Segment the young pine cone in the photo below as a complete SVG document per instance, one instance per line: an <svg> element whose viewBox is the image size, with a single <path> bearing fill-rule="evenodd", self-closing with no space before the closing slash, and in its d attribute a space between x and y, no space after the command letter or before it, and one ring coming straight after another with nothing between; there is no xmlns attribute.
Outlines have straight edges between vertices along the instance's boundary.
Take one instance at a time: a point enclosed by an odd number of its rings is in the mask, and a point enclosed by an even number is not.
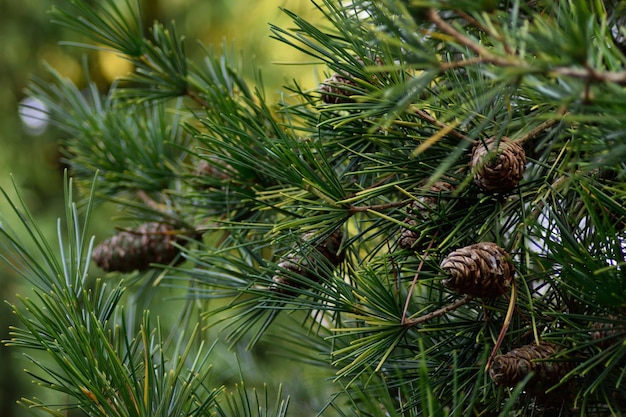
<svg viewBox="0 0 626 417"><path fill-rule="evenodd" d="M449 277L443 281L443 285L459 293L486 298L493 298L503 293L509 288L514 277L515 268L508 253L503 249L494 243L486 242L463 247L449 254L441 263L441 267Z"/></svg>
<svg viewBox="0 0 626 417"><path fill-rule="evenodd" d="M517 143L506 137L502 137L498 140L495 136L483 141L479 141L474 146L471 158L471 168L474 173L474 181L476 185L485 191L493 193L507 193L517 186L519 182L522 178L525 170L526 158L524 149Z"/></svg>
<svg viewBox="0 0 626 417"><path fill-rule="evenodd" d="M345 71L336 72L323 82L319 89L322 101L327 104L349 103L354 101L351 96L358 94L355 90L359 85L355 80L355 75L349 73ZM382 65L382 61L377 57L375 61L377 65ZM370 79L374 80L378 78L373 74ZM356 59L362 64L365 65L363 61L359 58Z"/></svg>
<svg viewBox="0 0 626 417"><path fill-rule="evenodd" d="M92 258L99 267L105 271L130 272L136 270L147 270L151 264L169 264L179 255L180 249L171 244L175 242L184 246L188 241L182 237L172 226L155 222L148 222L134 229L120 232L99 244L93 251Z"/></svg>
<svg viewBox="0 0 626 417"><path fill-rule="evenodd" d="M207 160L202 158L198 163L194 172L195 176L206 177L218 180L226 180L230 179L230 175L224 170L229 169L233 169L227 164L225 164L216 158L212 157Z"/></svg>
<svg viewBox="0 0 626 417"><path fill-rule="evenodd" d="M349 97L355 94L350 90L358 85L349 75L345 74L334 73L334 74L323 82L319 89L322 101L327 104L331 104L348 103L354 101Z"/></svg>
<svg viewBox="0 0 626 417"><path fill-rule="evenodd" d="M623 342L626 331L626 325L618 323L619 317L615 315L609 315L610 320L616 320L613 322L594 322L591 327L592 327L591 338L596 341L598 346L602 349L608 349L612 344Z"/></svg>
<svg viewBox="0 0 626 417"><path fill-rule="evenodd" d="M546 390L559 382L570 369L566 362L558 361L550 361L546 360L558 352L557 346L547 343L538 344L533 343L513 350L505 354L495 356L489 370L489 377L498 385L508 387L514 387L526 377L532 371L534 374L525 387L526 391L532 394L544 394Z"/></svg>
<svg viewBox="0 0 626 417"><path fill-rule="evenodd" d="M454 186L446 181L436 181L429 190L429 195L422 196L412 202L407 211L409 215L405 218L404 222L411 226L411 228L401 228L398 242L398 246L402 249L409 249L420 250L422 246L420 232L416 230L421 221L428 219L438 208L443 196L453 190Z"/></svg>
<svg viewBox="0 0 626 417"><path fill-rule="evenodd" d="M321 276L324 276L329 267L336 267L343 261L344 255L340 250L343 235L341 231L337 230L323 241L313 247L318 232L313 231L303 234L301 238L303 243L299 247L288 253L278 265L278 269L272 279L273 281L269 288L272 291L292 296L296 294L294 290L305 286L304 282L299 280L294 277L290 273L296 274L310 280L319 282Z"/></svg>

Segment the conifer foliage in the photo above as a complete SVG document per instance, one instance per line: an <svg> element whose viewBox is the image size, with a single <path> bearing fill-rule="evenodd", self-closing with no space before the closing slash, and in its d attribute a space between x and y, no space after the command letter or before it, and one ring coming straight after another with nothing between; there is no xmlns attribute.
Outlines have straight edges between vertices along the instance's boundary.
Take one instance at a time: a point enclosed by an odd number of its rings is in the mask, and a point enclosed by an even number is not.
<svg viewBox="0 0 626 417"><path fill-rule="evenodd" d="M626 293L624 228L626 216L626 62L622 41L626 33L618 1L328 0L313 3L323 20L314 24L286 9L292 27L270 26L273 41L304 52L319 64L323 75L318 86L289 82L279 103L268 103L261 79L248 81L239 70L243 64L229 52L206 48L204 60L194 61L175 25L156 22L148 33L142 33L140 5L133 0L76 1L60 4L51 12L55 21L81 34L88 44L126 57L136 68L102 96L94 83L83 91L51 69L51 81L34 80L28 93L45 103L63 136L60 142L76 182L86 191L95 183L89 202L106 200L119 204L136 223L95 248L79 233L77 208L68 203L69 245L57 256L37 231L34 218L20 216L40 253L33 253L3 224L4 258L35 284L40 297L13 307L21 322L8 344L48 352L48 362L33 359L41 385L67 394L69 404L92 416L300 415L298 407L279 398L274 405L240 385L231 393L207 383L212 353L197 342L202 336L183 321L166 340L145 311L137 329L123 325L122 275L159 273L158 285L188 283L189 309L200 309L203 326L215 326L229 343L253 348L270 339L280 356L295 357L333 371L335 379L320 381L333 391L320 415L424 416L619 415L626 413ZM86 268L92 255L114 284L88 287ZM36 404L56 416L52 405Z"/></svg>

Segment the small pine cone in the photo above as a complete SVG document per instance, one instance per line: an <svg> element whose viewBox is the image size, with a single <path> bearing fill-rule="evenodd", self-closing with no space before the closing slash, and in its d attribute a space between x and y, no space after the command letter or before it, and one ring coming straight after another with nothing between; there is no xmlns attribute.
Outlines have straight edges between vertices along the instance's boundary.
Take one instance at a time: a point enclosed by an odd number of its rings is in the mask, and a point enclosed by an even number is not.
<svg viewBox="0 0 626 417"><path fill-rule="evenodd" d="M433 212L437 210L443 195L453 190L454 186L446 181L436 181L429 190L429 195L422 196L412 202L407 211L409 215L404 219L404 223L408 224L412 228L401 228L398 244L401 249L411 249L419 250L421 246L419 240L421 234L414 229L419 225L419 220L426 220Z"/></svg>
<svg viewBox="0 0 626 417"><path fill-rule="evenodd" d="M354 101L349 97L352 95L351 88L359 85L351 77L346 74L343 75L335 72L330 78L326 79L320 87L319 90L321 94L321 99L324 103L329 104L348 103Z"/></svg>
<svg viewBox="0 0 626 417"><path fill-rule="evenodd" d="M404 223L408 224L411 228L402 227L400 231L400 236L398 240L398 246L402 249L414 249L418 250L420 246L418 240L420 237L419 233L415 229L418 225L418 221L414 219L408 217L404 219Z"/></svg>
<svg viewBox="0 0 626 417"><path fill-rule="evenodd" d="M514 387L526 377L532 371L534 374L525 387L526 391L531 394L538 395L545 394L546 390L559 382L570 369L570 367L566 362L560 361L548 361L546 360L558 352L558 348L554 345L547 343L538 344L533 343L513 350L505 354L495 356L489 370L490 378L498 385L508 387Z"/></svg>
<svg viewBox="0 0 626 417"><path fill-rule="evenodd" d="M319 281L320 275L324 275L324 267L319 263L324 261L320 258L324 258L329 266L336 267L343 261L344 255L340 250L341 243L343 235L341 231L337 230L327 238L316 246L307 246L314 241L317 235L316 231L308 232L302 235L303 246L287 254L283 260L278 264L278 269L272 279L272 283L269 288L272 291L288 295L295 295L294 289L303 288L303 282L296 280L291 276L284 273L285 270L313 281Z"/></svg>
<svg viewBox="0 0 626 417"><path fill-rule="evenodd" d="M592 327L591 338L597 342L597 346L603 349L605 349L616 343L624 341L624 333L626 332L626 328L614 322L594 322L591 327ZM614 315L610 315L609 318L613 320L618 320L618 317Z"/></svg>
<svg viewBox="0 0 626 417"><path fill-rule="evenodd" d="M506 137L502 137L499 141L496 137L491 137L483 142L479 141L474 146L471 159L471 167L474 174L474 181L476 185L485 191L493 193L507 193L517 186L519 182L522 178L525 170L526 158L524 149L517 143Z"/></svg>
<svg viewBox="0 0 626 417"><path fill-rule="evenodd" d="M190 180L195 189L208 191L213 190L225 190L225 183L228 183L232 179L230 173L234 169L230 165L219 159L216 157L212 156L207 159L200 159L193 171L193 176Z"/></svg>
<svg viewBox="0 0 626 417"><path fill-rule="evenodd" d="M147 270L151 264L167 264L173 261L181 251L171 243L175 242L183 246L187 242L171 226L151 221L131 230L120 232L99 244L93 251L92 258L99 267L105 271L130 272L136 270Z"/></svg>
<svg viewBox="0 0 626 417"><path fill-rule="evenodd" d="M231 178L225 171L224 173L224 168L231 168L227 165L215 158L211 158L208 160L204 159L200 160L194 172L195 176L201 176L213 178L219 180L227 180Z"/></svg>
<svg viewBox="0 0 626 417"><path fill-rule="evenodd" d="M355 80L355 76L345 71L341 71L335 73L323 82L319 89L322 101L327 104L349 103L354 101L351 96L355 95L354 87L358 87L358 83ZM379 57L374 60L377 65L384 65ZM371 75L370 80L376 80L379 78L375 75ZM357 61L364 65L366 64L358 57Z"/></svg>
<svg viewBox="0 0 626 417"><path fill-rule="evenodd" d="M464 247L449 254L441 263L441 267L449 277L443 281L443 285L459 293L486 298L493 298L505 292L509 288L514 277L515 268L508 253L503 249L494 243L486 242Z"/></svg>

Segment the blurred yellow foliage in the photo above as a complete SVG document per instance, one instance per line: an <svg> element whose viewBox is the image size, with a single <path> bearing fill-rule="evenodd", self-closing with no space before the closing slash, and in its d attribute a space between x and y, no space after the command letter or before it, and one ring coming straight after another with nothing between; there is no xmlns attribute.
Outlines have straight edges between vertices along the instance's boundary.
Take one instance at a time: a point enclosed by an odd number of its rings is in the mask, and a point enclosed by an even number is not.
<svg viewBox="0 0 626 417"><path fill-rule="evenodd" d="M129 60L126 59L122 56L106 51L98 51L98 55L97 55L100 72L108 83L112 83L117 78L132 72L133 67Z"/></svg>

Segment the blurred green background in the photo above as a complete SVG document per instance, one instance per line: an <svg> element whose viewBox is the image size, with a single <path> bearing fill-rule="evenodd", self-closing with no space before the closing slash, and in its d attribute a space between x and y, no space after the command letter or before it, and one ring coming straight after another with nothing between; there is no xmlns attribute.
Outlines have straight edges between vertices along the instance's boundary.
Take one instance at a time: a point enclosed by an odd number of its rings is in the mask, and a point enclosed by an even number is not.
<svg viewBox="0 0 626 417"><path fill-rule="evenodd" d="M26 124L20 118L19 105L26 99L24 90L32 76L45 77L44 61L80 86L84 84L83 61L87 62L91 79L98 83L104 92L116 76L126 73L130 69L125 61L114 55L59 45L60 40L81 40L78 36L50 22L48 12L54 4L62 5L64 0L0 0L0 162L0 186L11 194L13 178L34 215L52 242L56 241L56 219L63 215L63 164L60 159L57 143L61 133L42 121ZM201 53L194 40L219 48L224 41L233 43L249 63L255 62L262 71L265 85L270 97L278 97L281 85L294 77L307 88L315 85L314 66L277 65L278 62L310 62L308 58L269 38L269 22L290 28L290 22L278 8L283 7L316 20L316 10L311 2L300 0L149 0L143 2L144 22L175 20L179 31L187 40L187 51L192 55ZM245 370L266 380L281 379L287 386L287 393L293 396L292 407L297 407L297 415L314 415L321 407L322 387L315 388L318 376L310 368L303 377L301 366L276 359L258 358L254 366L243 357ZM0 417L31 415L15 402L20 398L35 396L46 398L46 393L33 385L23 369L32 368L19 350L0 345ZM12 270L0 265L0 299L15 302L17 293L28 293L29 285ZM112 233L111 214L104 211L94 222L92 232L101 239ZM9 325L16 324L8 304L2 303L0 309L0 339L7 340ZM232 357L223 353L224 367L233 366ZM0 210L6 222L7 204L2 200ZM243 353L239 355L258 355L258 352Z"/></svg>

